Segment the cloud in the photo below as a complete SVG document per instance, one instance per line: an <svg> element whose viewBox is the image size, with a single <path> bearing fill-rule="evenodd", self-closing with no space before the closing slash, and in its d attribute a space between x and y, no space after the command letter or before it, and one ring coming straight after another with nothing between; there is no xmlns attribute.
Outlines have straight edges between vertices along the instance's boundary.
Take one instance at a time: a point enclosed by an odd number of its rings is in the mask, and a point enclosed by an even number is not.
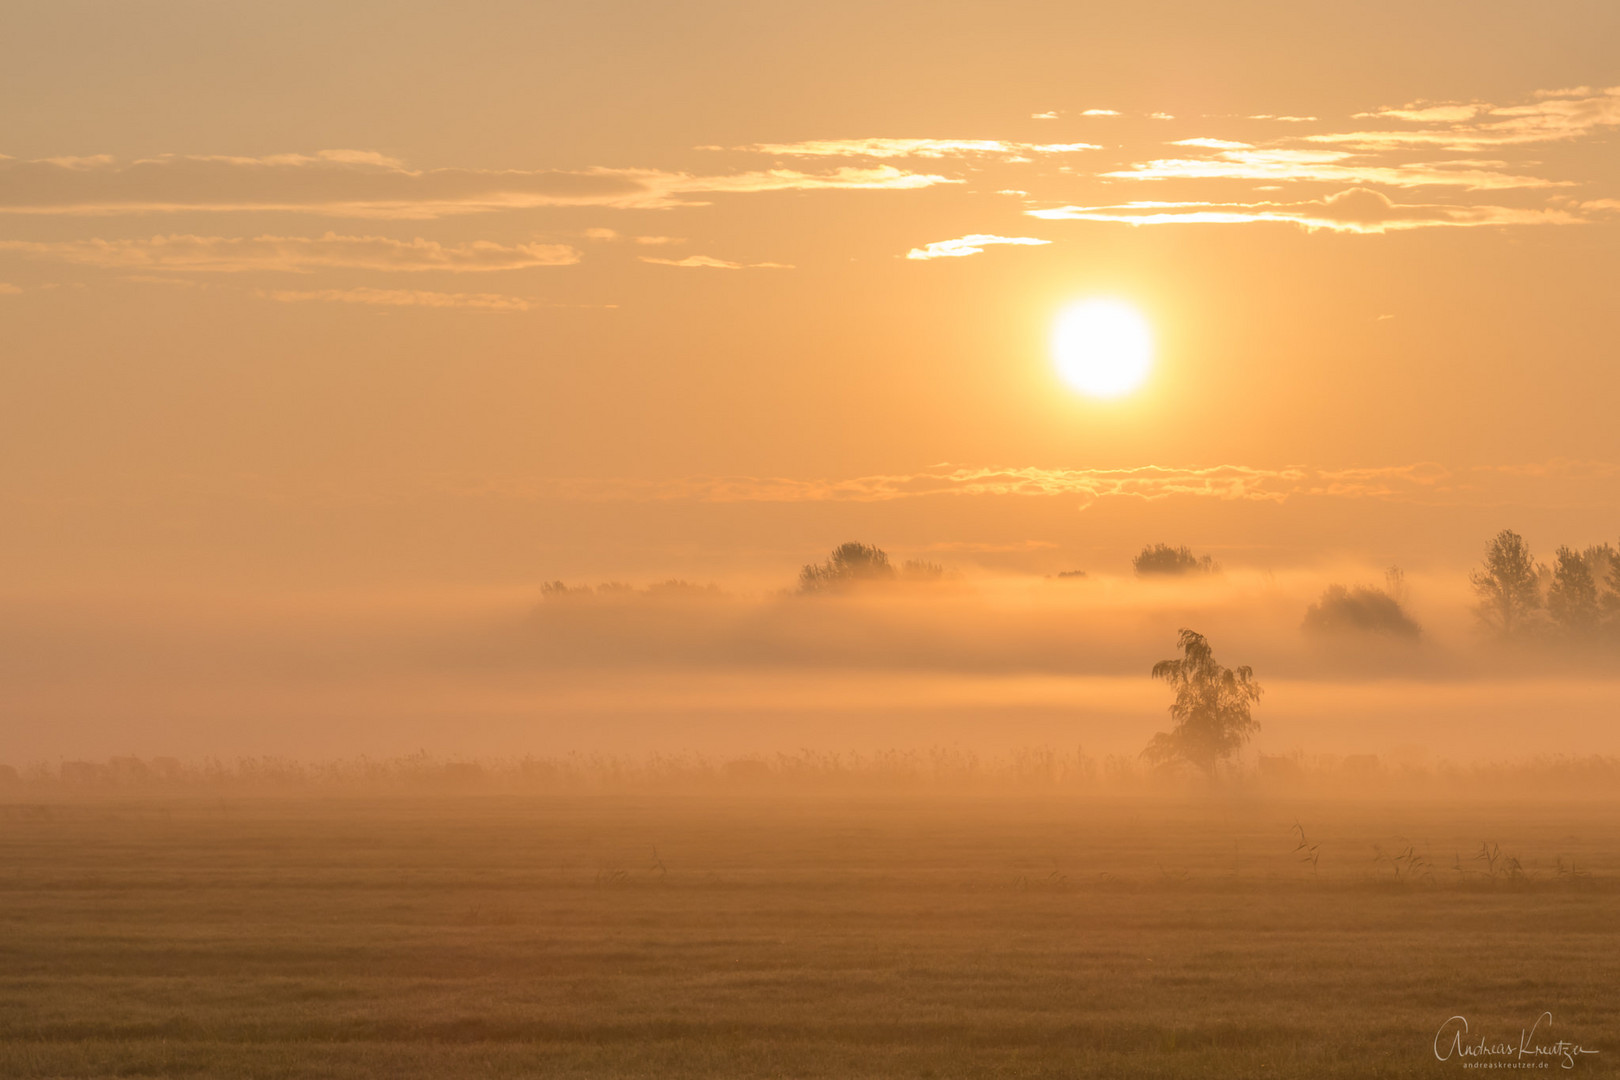
<svg viewBox="0 0 1620 1080"><path fill-rule="evenodd" d="M1031 119L1046 120L1051 120L1058 119L1060 114L1056 110L1031 114Z"/></svg>
<svg viewBox="0 0 1620 1080"><path fill-rule="evenodd" d="M1334 470L1295 468L1270 469L1239 466L1188 468L1149 466L1113 469L995 468L967 468L942 465L915 473L875 475L838 480L803 480L774 477L698 477L667 481L597 479L532 481L506 488L505 493L590 501L691 500L705 502L878 502L934 496L1078 497L1085 506L1100 499L1129 498L1151 501L1177 496L1235 501L1280 502L1303 496L1350 498L1408 499L1421 494L1454 489L1453 472L1431 461L1408 465ZM487 494L504 485L481 483Z"/></svg>
<svg viewBox="0 0 1620 1080"><path fill-rule="evenodd" d="M1220 150L1247 150L1255 148L1251 144L1237 141L1210 138L1191 138L1173 142L1169 145L1196 147Z"/></svg>
<svg viewBox="0 0 1620 1080"><path fill-rule="evenodd" d="M328 151L315 155L273 155L268 157L166 156L121 163L105 158L74 159L72 166L48 160L0 159L0 213L36 215L112 215L199 212L283 212L359 218L428 219L460 214L575 206L641 209L701 205L705 195L814 190L907 190L961 181L942 176L911 172L891 166L846 167L820 172L775 169L706 176L652 169L523 170L412 169L397 160L364 151Z"/></svg>
<svg viewBox="0 0 1620 1080"><path fill-rule="evenodd" d="M704 268L732 270L762 268L794 268L790 265L772 262L746 263L725 260L703 255L693 255L680 259L671 259L648 256L638 256L640 261L653 264L687 268Z"/></svg>
<svg viewBox="0 0 1620 1080"><path fill-rule="evenodd" d="M0 295L13 295L22 293L23 289L17 285L5 282L0 282Z"/></svg>
<svg viewBox="0 0 1620 1080"><path fill-rule="evenodd" d="M1119 111L1110 109L1095 108L1084 110L1080 115L1093 117L1108 116L1110 117L1122 115Z"/></svg>
<svg viewBox="0 0 1620 1080"><path fill-rule="evenodd" d="M1040 144L991 140L936 139L921 138L866 138L835 140L812 140L790 143L765 143L733 148L738 150L781 156L892 158L910 157L938 159L948 157L987 157L1024 158L1034 155L1063 154L1102 149L1099 145L1086 143Z"/></svg>
<svg viewBox="0 0 1620 1080"><path fill-rule="evenodd" d="M912 248L905 258L913 260L927 260L952 257L962 257L981 253L987 245L1046 245L1052 242L1044 239L1021 237L1006 237L989 234L970 234L960 238L929 243L924 248Z"/></svg>
<svg viewBox="0 0 1620 1080"><path fill-rule="evenodd" d="M1030 210L1026 214L1045 220L1080 220L1121 223L1134 225L1290 223L1307 229L1372 234L1432 227L1582 224L1592 219L1566 209L1518 208L1486 205L1398 204L1380 192L1358 186L1318 200L1295 202L1182 202L1140 201L1104 206L1069 206Z"/></svg>
<svg viewBox="0 0 1620 1080"><path fill-rule="evenodd" d="M452 293L416 290L398 290L365 288L300 291L282 290L264 291L260 295L279 302L328 302L393 307L460 308L488 311L529 311L540 305L519 297L485 293Z"/></svg>
<svg viewBox="0 0 1620 1080"><path fill-rule="evenodd" d="M1472 190L1505 190L1567 186L1567 182L1499 172L1467 161L1381 164L1367 163L1347 151L1289 148L1223 149L1208 157L1149 160L1101 175L1109 178L1150 181L1227 179L1266 182L1315 182L1369 184L1397 187L1446 186Z"/></svg>
<svg viewBox="0 0 1620 1080"><path fill-rule="evenodd" d="M1595 90L1586 86L1561 90L1538 92L1532 102L1505 107L1484 103L1414 103L1398 108L1385 108L1355 115L1359 118L1426 125L1415 129L1384 129L1309 136L1310 141L1346 145L1365 150L1389 150L1408 147L1436 147L1460 151L1565 141L1590 135L1604 129L1620 127L1620 87Z"/></svg>
<svg viewBox="0 0 1620 1080"><path fill-rule="evenodd" d="M1252 120L1264 120L1295 123L1306 122L1317 122L1318 118L1314 116L1302 116L1267 114L1257 114L1246 117Z"/></svg>
<svg viewBox="0 0 1620 1080"><path fill-rule="evenodd" d="M560 244L503 245L485 241L448 245L420 238L404 241L374 236L345 236L330 232L320 237L261 236L250 238L174 235L115 240L96 239L50 242L0 241L0 250L73 263L106 268L173 271L238 272L264 271L306 273L327 269L357 269L388 272L487 272L575 264L581 259L578 249Z"/></svg>

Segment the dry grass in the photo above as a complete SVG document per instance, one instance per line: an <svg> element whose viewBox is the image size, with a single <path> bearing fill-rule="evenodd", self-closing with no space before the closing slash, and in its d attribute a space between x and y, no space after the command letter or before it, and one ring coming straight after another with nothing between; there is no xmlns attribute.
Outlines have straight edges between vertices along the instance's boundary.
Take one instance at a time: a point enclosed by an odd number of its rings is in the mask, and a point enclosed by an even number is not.
<svg viewBox="0 0 1620 1080"><path fill-rule="evenodd" d="M1603 1051L1577 1067L1602 1076L1620 1051L1620 825L1612 804L1357 802L1262 798L501 796L412 798L36 797L0 810L0 1076L417 1077L985 1077L1427 1076L1458 1068L1433 1060L1434 1031L1454 1013L1508 1037L1552 1009L1558 1034Z"/></svg>

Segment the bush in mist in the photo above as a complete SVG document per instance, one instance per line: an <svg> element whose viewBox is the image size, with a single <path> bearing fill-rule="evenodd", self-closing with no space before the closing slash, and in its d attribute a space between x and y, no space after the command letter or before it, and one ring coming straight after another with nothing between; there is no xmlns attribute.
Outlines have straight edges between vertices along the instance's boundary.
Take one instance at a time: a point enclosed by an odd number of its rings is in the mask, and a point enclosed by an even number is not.
<svg viewBox="0 0 1620 1080"><path fill-rule="evenodd" d="M1406 611L1403 604L1404 576L1398 568L1391 568L1386 577L1386 587L1330 585L1318 601L1307 608L1302 628L1308 633L1319 635L1358 633L1417 639L1421 634L1421 627Z"/></svg>
<svg viewBox="0 0 1620 1080"><path fill-rule="evenodd" d="M894 581L897 575L886 552L875 546L852 541L837 546L825 562L805 565L799 573L799 591L803 593L824 593L841 591L863 583Z"/></svg>
<svg viewBox="0 0 1620 1080"><path fill-rule="evenodd" d="M939 564L918 560L907 560L902 566L900 574L902 580L921 583L943 581L947 575L945 567Z"/></svg>
<svg viewBox="0 0 1620 1080"><path fill-rule="evenodd" d="M1178 644L1182 657L1160 661L1152 668L1151 677L1164 680L1175 690L1176 698L1168 710L1176 724L1171 731L1157 733L1141 755L1151 763L1162 766L1185 761L1212 775L1219 764L1236 753L1260 726L1251 716L1251 706L1259 700L1262 692L1249 666L1230 669L1217 663L1206 637L1184 627L1179 633Z"/></svg>
<svg viewBox="0 0 1620 1080"><path fill-rule="evenodd" d="M1197 556L1187 546L1175 547L1162 543L1145 546L1132 560L1133 569L1138 576L1206 574L1218 572L1219 567L1209 555Z"/></svg>

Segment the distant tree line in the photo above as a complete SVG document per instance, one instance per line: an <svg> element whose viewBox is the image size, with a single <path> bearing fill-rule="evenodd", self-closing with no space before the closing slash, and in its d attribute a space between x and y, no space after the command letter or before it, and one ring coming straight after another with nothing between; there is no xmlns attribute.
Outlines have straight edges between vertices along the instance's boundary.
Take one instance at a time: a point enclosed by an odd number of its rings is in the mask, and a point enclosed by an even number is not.
<svg viewBox="0 0 1620 1080"><path fill-rule="evenodd" d="M592 597L642 597L662 599L709 598L724 596L723 590L716 584L702 585L680 579L670 579L641 587L617 581L609 581L593 586L587 584L569 585L559 580L543 583L540 588L542 600L547 602Z"/></svg>
<svg viewBox="0 0 1620 1080"><path fill-rule="evenodd" d="M1469 576L1477 600L1475 612L1484 627L1499 638L1516 639L1551 636L1587 641L1600 636L1620 636L1620 552L1606 542L1578 551L1568 546L1557 547L1552 566L1537 562L1523 536L1505 528L1487 543L1483 564Z"/></svg>

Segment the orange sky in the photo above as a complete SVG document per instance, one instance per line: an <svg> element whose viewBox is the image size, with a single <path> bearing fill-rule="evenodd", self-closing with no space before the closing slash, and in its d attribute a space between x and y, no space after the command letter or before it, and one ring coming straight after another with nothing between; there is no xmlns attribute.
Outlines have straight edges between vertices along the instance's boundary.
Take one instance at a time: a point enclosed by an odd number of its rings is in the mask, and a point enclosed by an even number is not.
<svg viewBox="0 0 1620 1080"><path fill-rule="evenodd" d="M337 582L357 572L397 580L522 580L579 571L704 572L702 550L729 549L724 562L787 568L853 530L898 547L1046 542L1125 554L1151 535L1294 561L1313 546L1464 562L1498 523L1583 543L1616 533L1616 222L1620 220L1620 16L1605 2L1491 9L1148 4L1104 14L1067 5L587 5L51 4L21 4L0 47L0 258L5 498L16 508L4 542L26 582L201 574ZM1132 300L1159 336L1157 369L1144 391L1116 404L1087 403L1058 383L1044 349L1051 316L1065 302L1100 292ZM956 474L1018 469L1025 498L998 499ZM1255 486L1206 482L1216 465L1255 471ZM1111 477L1148 466L1172 470L1131 486ZM1256 494L1290 507L1201 505ZM950 246L969 235L1047 242ZM1550 475L1545 488L1505 468Z"/></svg>
<svg viewBox="0 0 1620 1080"><path fill-rule="evenodd" d="M0 48L0 462L0 599L21 604L133 595L525 595L544 580L687 577L765 589L847 538L982 573L1121 572L1144 541L1185 542L1256 573L1350 562L1460 577L1497 528L1518 527L1539 553L1620 537L1620 304L1620 8L1604 0L1526 5L1231 3L580 4L65 2L12 4ZM1057 379L1046 344L1053 317L1068 302L1100 295L1129 300L1150 320L1158 354L1146 386L1115 402L1087 401Z"/></svg>

